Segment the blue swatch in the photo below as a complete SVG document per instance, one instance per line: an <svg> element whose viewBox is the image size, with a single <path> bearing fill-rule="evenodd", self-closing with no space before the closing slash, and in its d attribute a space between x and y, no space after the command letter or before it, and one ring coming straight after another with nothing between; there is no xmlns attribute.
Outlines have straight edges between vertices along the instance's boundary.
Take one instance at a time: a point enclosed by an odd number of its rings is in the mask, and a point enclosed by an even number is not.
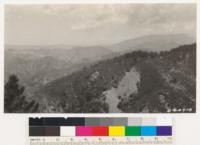
<svg viewBox="0 0 200 145"><path fill-rule="evenodd" d="M156 136L157 132L156 134L156 126L141 126L141 136Z"/></svg>

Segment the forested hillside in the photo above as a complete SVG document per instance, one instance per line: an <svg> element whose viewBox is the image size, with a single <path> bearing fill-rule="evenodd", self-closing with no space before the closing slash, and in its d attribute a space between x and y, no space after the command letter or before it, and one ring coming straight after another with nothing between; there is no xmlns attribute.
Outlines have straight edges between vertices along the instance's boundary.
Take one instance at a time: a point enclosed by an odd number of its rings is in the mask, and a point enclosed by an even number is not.
<svg viewBox="0 0 200 145"><path fill-rule="evenodd" d="M140 82L138 82L138 93L130 95L128 99L122 99L119 105L119 108L126 112L195 112L196 83L195 78L196 80L196 45L195 44L191 45L187 45L176 48L168 52L163 52L155 58L144 61L139 65L139 70L141 77Z"/></svg>
<svg viewBox="0 0 200 145"><path fill-rule="evenodd" d="M194 112L195 110L194 106L196 96L195 92L196 88L196 44L186 45L166 51L158 53L154 52L150 52L136 51L122 55L118 57L102 61L96 64L84 68L80 71L75 72L67 76L48 83L39 91L38 91L36 95L41 104L40 108L41 112L109 112L109 102L107 102L108 96L105 95L105 92L111 89L119 88L120 81L125 77L125 75L133 69L138 72L140 77L138 82L134 82L137 84L137 91L136 91L129 95L116 96L119 100L118 109L124 112Z"/></svg>

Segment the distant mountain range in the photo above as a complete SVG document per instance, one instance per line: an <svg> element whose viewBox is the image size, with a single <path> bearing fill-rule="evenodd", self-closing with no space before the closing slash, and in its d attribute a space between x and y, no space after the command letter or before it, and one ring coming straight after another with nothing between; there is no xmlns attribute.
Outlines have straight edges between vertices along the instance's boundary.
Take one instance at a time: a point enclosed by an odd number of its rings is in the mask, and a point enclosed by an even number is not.
<svg viewBox="0 0 200 145"><path fill-rule="evenodd" d="M175 35L152 35L128 40L109 46L88 46L86 47L57 45L53 46L5 46L5 83L11 74L15 74L19 77L20 81L26 88L26 96L34 96L40 103L40 112L109 112L109 105L104 94L104 92L108 91L113 88L119 88L118 84L129 71L134 70L138 71L140 78L144 72L147 72L152 69L153 74L157 74L161 78L165 80L161 83L167 88L167 91L173 93L173 89L177 92L181 91L191 97L184 96L183 94L175 94L181 96L186 99L191 103L185 108L189 108L195 100L194 87L195 89L196 65L195 59L196 57L196 45L184 45L194 43L196 41L192 38L184 34L179 34ZM144 112L145 109L150 112L165 110L165 111L171 107L166 107L148 108L148 105L142 109L137 107L135 108L125 108L132 105L126 103L132 102L130 97L136 94L126 95L126 100L124 96L117 96L122 100L119 100L119 109L125 112ZM146 98L142 95L140 102L144 102ZM139 107L140 104L133 104ZM170 70L174 70L171 72L167 72ZM176 102L174 107L177 107ZM177 82L174 84L170 82ZM144 82L147 84L146 79ZM158 99L153 101L158 101Z"/></svg>
<svg viewBox="0 0 200 145"><path fill-rule="evenodd" d="M49 73L55 70L60 70L59 74L62 68L63 70L67 71L66 68L73 68L72 66L76 67L78 65L85 64L89 64L102 59L102 57L110 54L113 52L108 49L101 47L96 46L98 47L78 47L71 49L39 49L14 49L16 48L9 49L5 49L5 71L6 77L13 73L14 73L19 76L22 81L25 80L32 78L32 77L42 73ZM54 78L52 75L52 79Z"/></svg>
<svg viewBox="0 0 200 145"><path fill-rule="evenodd" d="M121 53L129 52L137 50L150 51L165 51L179 46L184 44L188 44L195 43L196 41L195 39L185 34L176 34L172 35L150 35L128 40L120 42L109 47L110 49L116 52L123 52Z"/></svg>

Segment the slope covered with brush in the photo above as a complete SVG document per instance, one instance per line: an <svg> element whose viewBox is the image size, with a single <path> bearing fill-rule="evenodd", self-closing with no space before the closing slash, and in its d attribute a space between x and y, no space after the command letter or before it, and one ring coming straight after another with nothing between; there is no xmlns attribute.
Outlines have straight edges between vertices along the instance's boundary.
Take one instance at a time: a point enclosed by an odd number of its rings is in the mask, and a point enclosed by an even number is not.
<svg viewBox="0 0 200 145"><path fill-rule="evenodd" d="M109 105L106 99L104 92L112 88L117 88L120 82L128 71L129 72L134 68L139 73L140 77L139 81L137 83L137 91L128 96L117 96L119 100L118 108L123 112L178 112L195 112L195 92L196 80L195 82L196 74L196 44L177 47L171 50L158 53L154 52L149 52L135 51L131 53L128 53L112 59L101 61L98 63L84 68L80 71L75 72L70 75L58 79L47 84L38 92L36 96L40 96L39 100L42 104L40 110L44 112L109 112Z"/></svg>

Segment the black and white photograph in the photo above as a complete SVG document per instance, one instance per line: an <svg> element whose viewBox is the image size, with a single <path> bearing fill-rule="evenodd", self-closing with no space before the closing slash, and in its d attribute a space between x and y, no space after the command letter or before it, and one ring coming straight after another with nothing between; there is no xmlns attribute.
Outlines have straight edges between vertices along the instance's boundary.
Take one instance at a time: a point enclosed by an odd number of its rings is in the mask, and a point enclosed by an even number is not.
<svg viewBox="0 0 200 145"><path fill-rule="evenodd" d="M196 3L133 3L131 4L19 4L6 4L4 7L4 112L7 113L196 113L196 22Z"/></svg>

